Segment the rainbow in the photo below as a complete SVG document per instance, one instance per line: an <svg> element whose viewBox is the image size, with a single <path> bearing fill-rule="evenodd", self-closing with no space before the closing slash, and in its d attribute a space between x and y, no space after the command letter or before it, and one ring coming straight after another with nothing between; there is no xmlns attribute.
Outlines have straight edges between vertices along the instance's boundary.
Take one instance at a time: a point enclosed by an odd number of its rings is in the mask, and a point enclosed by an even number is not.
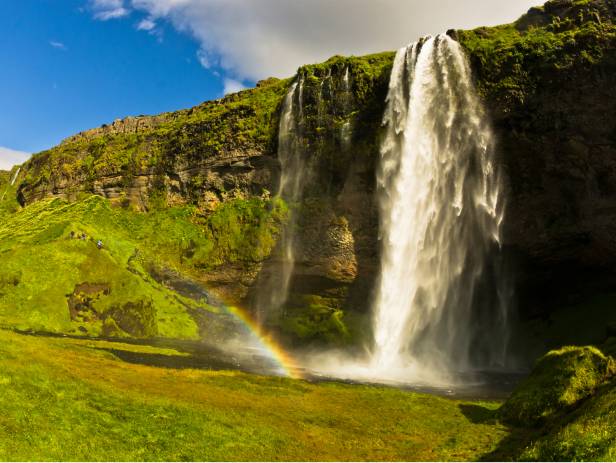
<svg viewBox="0 0 616 463"><path fill-rule="evenodd" d="M274 338L271 334L266 332L261 326L255 322L247 310L241 308L236 306L225 306L223 307L231 314L241 321L260 342L266 350L270 353L272 358L280 367L286 376L296 379L303 379L298 364L295 360Z"/></svg>

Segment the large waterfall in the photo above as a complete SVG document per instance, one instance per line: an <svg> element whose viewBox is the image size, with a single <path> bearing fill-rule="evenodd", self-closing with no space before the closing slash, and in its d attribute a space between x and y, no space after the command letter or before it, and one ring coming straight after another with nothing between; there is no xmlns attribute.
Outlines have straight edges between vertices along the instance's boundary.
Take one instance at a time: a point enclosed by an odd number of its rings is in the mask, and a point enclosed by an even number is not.
<svg viewBox="0 0 616 463"><path fill-rule="evenodd" d="M398 51L392 70L384 119L385 133L381 148L380 167L377 176L381 231L381 268L374 305L374 347L371 366L376 376L398 370L455 371L501 366L505 360L507 337L507 290L498 255L503 211L501 189L493 158L493 135L473 85L471 72L463 51L457 42L444 34L422 40Z"/></svg>

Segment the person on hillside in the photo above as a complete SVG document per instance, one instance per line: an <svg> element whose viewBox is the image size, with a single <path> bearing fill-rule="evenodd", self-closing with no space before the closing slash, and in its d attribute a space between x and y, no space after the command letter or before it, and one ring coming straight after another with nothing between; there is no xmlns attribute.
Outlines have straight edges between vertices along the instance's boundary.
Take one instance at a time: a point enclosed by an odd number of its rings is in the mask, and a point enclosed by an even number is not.
<svg viewBox="0 0 616 463"><path fill-rule="evenodd" d="M97 242L97 247L99 250L103 248L103 244L102 240L99 239Z"/></svg>

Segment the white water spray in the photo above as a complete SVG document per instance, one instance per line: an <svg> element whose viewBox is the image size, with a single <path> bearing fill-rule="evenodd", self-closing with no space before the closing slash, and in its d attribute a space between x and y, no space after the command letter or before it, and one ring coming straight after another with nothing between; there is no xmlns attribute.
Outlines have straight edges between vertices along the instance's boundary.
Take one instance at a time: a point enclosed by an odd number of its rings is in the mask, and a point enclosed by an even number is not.
<svg viewBox="0 0 616 463"><path fill-rule="evenodd" d="M501 227L504 209L501 188L494 161L494 137L473 85L470 67L459 44L445 34L422 40L398 51L393 65L383 122L385 129L377 178L380 219L381 267L375 295L373 324L374 346L367 360L350 359L343 353L327 352L315 355L306 363L318 374L372 381L445 386L477 380L474 371L501 369L505 364L508 339L508 286L500 255Z"/></svg>
<svg viewBox="0 0 616 463"><path fill-rule="evenodd" d="M493 158L493 136L474 88L470 68L459 44L445 34L418 42L397 52L392 71L384 121L386 132L382 143L380 166L377 176L382 242L381 271L374 306L374 349L370 367L376 375L394 371L455 371L501 366L505 359L507 311L500 265L490 259L499 246L503 213L502 196Z"/></svg>

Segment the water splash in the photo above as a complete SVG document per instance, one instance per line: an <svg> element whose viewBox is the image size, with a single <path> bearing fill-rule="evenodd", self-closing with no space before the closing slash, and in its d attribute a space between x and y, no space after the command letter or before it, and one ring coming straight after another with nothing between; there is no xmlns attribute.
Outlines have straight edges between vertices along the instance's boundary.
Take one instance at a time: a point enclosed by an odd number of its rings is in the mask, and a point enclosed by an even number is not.
<svg viewBox="0 0 616 463"><path fill-rule="evenodd" d="M470 68L459 44L445 34L422 40L398 51L393 65L384 120L385 130L377 179L381 226L381 271L374 306L374 331L375 345L371 361L371 371L376 375L399 370L448 372L502 366L506 357L507 324L506 289L497 256L500 242L503 208L500 184L494 163L494 138L473 85Z"/></svg>

